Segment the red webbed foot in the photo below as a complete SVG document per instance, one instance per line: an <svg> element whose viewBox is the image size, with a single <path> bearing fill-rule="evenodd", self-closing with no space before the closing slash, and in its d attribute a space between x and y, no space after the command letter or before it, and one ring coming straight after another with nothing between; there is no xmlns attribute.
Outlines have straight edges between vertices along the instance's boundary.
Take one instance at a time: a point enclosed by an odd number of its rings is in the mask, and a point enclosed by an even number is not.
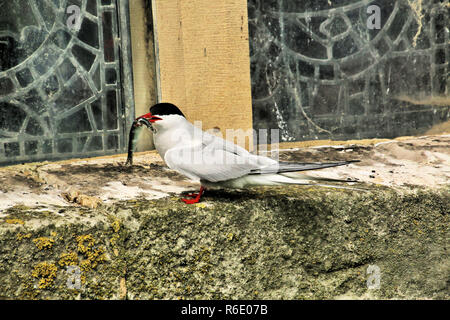
<svg viewBox="0 0 450 320"><path fill-rule="evenodd" d="M203 193L204 193L205 189L203 186L200 189L199 193L196 193L188 194L187 197L191 197L194 199L181 199L184 203L189 204L194 204L199 202Z"/></svg>

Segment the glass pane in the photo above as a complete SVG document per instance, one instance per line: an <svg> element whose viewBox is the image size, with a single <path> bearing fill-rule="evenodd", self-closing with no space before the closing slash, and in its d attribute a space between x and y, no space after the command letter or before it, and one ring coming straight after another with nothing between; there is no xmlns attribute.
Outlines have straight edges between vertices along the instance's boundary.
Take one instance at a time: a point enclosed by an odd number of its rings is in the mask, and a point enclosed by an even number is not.
<svg viewBox="0 0 450 320"><path fill-rule="evenodd" d="M104 58L106 62L110 62L114 61L115 57L114 50L114 42L113 33L112 14L109 12L105 12L103 15L103 28L104 50Z"/></svg>
<svg viewBox="0 0 450 320"><path fill-rule="evenodd" d="M120 69L130 61L121 61L119 51L121 47L116 44L117 29L122 25L118 20L121 14L121 21L128 21L128 12L124 10L119 13L115 1L81 0L17 0L1 1L0 18L0 165L27 161L48 160L65 157L101 155L106 153L123 152L125 145L118 145L123 139L126 120L122 115L121 97L122 83L120 77ZM77 6L80 11L79 17L74 17L74 11L67 12L68 6ZM120 7L128 8L127 0L121 0ZM107 84L114 84L105 90ZM77 23L68 23L69 20Z"/></svg>
<svg viewBox="0 0 450 320"><path fill-rule="evenodd" d="M442 1L429 1L421 9L422 18L419 25L416 13L408 1L367 1L353 0L331 1L302 1L294 0L272 1L248 0L250 60L253 107L253 123L255 129L280 129L281 141L326 139L341 140L382 137L389 138L405 135L422 135L435 125L450 120L450 106L438 102L449 95L448 67L449 61L448 31L449 11L442 6Z"/></svg>

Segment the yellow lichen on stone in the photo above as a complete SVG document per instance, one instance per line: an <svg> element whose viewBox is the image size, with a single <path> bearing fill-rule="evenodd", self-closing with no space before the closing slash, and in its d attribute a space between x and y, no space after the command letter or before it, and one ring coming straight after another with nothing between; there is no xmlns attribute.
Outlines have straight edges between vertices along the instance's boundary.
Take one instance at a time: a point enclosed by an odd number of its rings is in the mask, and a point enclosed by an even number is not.
<svg viewBox="0 0 450 320"><path fill-rule="evenodd" d="M101 247L95 249L93 248L95 241L91 234L87 234L89 235L77 236L78 246L78 252L82 253L86 258L79 263L79 268L83 271L82 278L82 283L85 283L86 279L86 273L96 268L99 264L104 262L106 259L105 252L105 248Z"/></svg>
<svg viewBox="0 0 450 320"><path fill-rule="evenodd" d="M75 252L72 252L68 253L62 253L58 262L58 264L62 267L67 266L71 266L78 265L78 256Z"/></svg>
<svg viewBox="0 0 450 320"><path fill-rule="evenodd" d="M33 241L38 249L41 250L45 249L49 249L53 246L54 240L50 238L46 237L41 237L39 238L33 239Z"/></svg>
<svg viewBox="0 0 450 320"><path fill-rule="evenodd" d="M83 272L87 272L91 270L92 269L91 267L91 263L87 258L86 260L82 260L80 263L80 268Z"/></svg>
<svg viewBox="0 0 450 320"><path fill-rule="evenodd" d="M18 224L23 225L26 223L23 220L19 219L11 218L13 219L6 219L5 222L9 224Z"/></svg>
<svg viewBox="0 0 450 320"><path fill-rule="evenodd" d="M40 290L36 289L33 284L32 282L24 282L22 285L23 292L22 290L23 298L24 296L27 300L30 299L37 299L38 295L40 294Z"/></svg>
<svg viewBox="0 0 450 320"><path fill-rule="evenodd" d="M54 263L42 262L35 266L32 272L32 276L39 279L38 287L41 289L45 289L51 287L53 284L57 274L57 270L58 270Z"/></svg>
<svg viewBox="0 0 450 320"><path fill-rule="evenodd" d="M79 236L77 238L78 245L77 247L79 252L81 253L85 253L91 250L95 243L95 241L91 234L87 234L89 235L85 235Z"/></svg>
<svg viewBox="0 0 450 320"><path fill-rule="evenodd" d="M121 237L117 234L114 234L110 240L111 245L114 246L115 246L117 242L120 238Z"/></svg>
<svg viewBox="0 0 450 320"><path fill-rule="evenodd" d="M116 233L119 232L120 228L120 222L117 218L111 225L111 226Z"/></svg>
<svg viewBox="0 0 450 320"><path fill-rule="evenodd" d="M87 259L81 261L80 264L80 268L85 272L87 272L91 270L96 268L98 265L106 260L105 254L105 248L104 250L103 246L92 251L89 251L85 254L87 255Z"/></svg>
<svg viewBox="0 0 450 320"><path fill-rule="evenodd" d="M87 253L87 257L91 264L92 269L94 269L98 266L97 265L105 261L106 259L105 253L105 249L102 247L100 247L96 249Z"/></svg>
<svg viewBox="0 0 450 320"><path fill-rule="evenodd" d="M26 234L18 233L16 236L17 240L19 240L19 241L23 239L28 239L33 235L30 233Z"/></svg>

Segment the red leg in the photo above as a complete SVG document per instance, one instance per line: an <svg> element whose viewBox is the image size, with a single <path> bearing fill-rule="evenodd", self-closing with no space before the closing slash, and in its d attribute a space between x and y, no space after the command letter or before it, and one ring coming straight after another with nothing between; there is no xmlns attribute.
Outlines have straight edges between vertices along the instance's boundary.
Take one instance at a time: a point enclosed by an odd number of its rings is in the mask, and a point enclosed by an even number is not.
<svg viewBox="0 0 450 320"><path fill-rule="evenodd" d="M195 194L195 193L187 195L189 197L195 197L192 199L180 199L187 204L194 204L199 202L201 197L205 190L205 189L202 185L199 192L200 193Z"/></svg>

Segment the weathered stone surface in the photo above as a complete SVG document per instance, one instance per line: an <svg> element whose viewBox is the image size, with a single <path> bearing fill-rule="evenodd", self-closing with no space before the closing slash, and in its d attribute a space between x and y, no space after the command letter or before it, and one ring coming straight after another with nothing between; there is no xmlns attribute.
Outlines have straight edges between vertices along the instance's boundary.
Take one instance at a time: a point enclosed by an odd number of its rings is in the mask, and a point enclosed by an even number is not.
<svg viewBox="0 0 450 320"><path fill-rule="evenodd" d="M134 168L123 167L125 156L20 165L0 169L0 299L316 299L362 298L369 299L448 299L450 273L448 216L450 205L449 136L431 136L361 144L348 143L328 147L293 149L280 152L280 159L287 161L326 161L360 159L361 163L309 173L313 175L344 179L351 177L362 182L351 186L367 191L312 187L261 188L242 191L207 191L202 202L196 205L186 205L179 200L180 192L196 189L196 185L165 167L156 153L136 154ZM81 195L101 199L94 208L75 200ZM376 285L376 273L366 273L372 269L379 270L379 289L369 289L367 285Z"/></svg>
<svg viewBox="0 0 450 320"><path fill-rule="evenodd" d="M8 209L0 224L0 297L4 299L124 299L175 299L182 298L205 299L255 299L382 298L449 298L448 281L450 275L448 213L450 207L449 188L438 191L419 190L403 193L380 187L367 192L328 189L291 187L287 188L270 188L241 192L209 192L200 206L186 206L176 198L169 197L152 201L144 200L125 201L93 209L77 207L63 208L58 212L46 212L19 206ZM366 270L370 264L380 267L380 289L368 289ZM81 273L81 288L71 290L67 280L74 276L67 272L67 266L79 266Z"/></svg>

